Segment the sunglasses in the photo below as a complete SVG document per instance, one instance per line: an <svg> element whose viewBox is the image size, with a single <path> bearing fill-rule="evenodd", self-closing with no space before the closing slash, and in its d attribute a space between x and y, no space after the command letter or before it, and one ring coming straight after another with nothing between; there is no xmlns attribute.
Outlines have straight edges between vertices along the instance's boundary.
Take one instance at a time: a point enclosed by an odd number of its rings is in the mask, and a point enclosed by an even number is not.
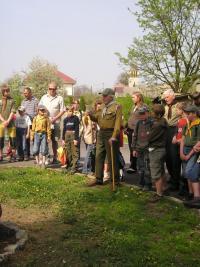
<svg viewBox="0 0 200 267"><path fill-rule="evenodd" d="M49 90L54 91L57 89L55 88L49 88Z"/></svg>
<svg viewBox="0 0 200 267"><path fill-rule="evenodd" d="M39 111L45 112L45 109L39 109Z"/></svg>

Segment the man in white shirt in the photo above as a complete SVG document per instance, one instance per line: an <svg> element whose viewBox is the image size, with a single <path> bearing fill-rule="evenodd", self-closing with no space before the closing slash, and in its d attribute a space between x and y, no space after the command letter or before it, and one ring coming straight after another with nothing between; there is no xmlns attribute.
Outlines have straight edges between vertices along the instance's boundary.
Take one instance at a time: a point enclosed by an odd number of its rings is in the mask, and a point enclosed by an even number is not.
<svg viewBox="0 0 200 267"><path fill-rule="evenodd" d="M48 88L48 90L47 94L43 95L39 103L39 105L44 105L48 111L49 115L52 125L52 133L51 138L52 142L53 158L53 164L58 163L57 161L57 157L58 141L60 138L60 120L65 111L65 107L63 97L58 95L57 94L57 84L54 82L50 82Z"/></svg>

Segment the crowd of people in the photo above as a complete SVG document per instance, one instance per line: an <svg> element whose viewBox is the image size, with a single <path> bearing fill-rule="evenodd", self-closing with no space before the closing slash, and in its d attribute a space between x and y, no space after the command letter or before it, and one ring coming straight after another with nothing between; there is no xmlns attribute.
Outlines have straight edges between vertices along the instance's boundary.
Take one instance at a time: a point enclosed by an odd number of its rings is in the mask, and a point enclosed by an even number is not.
<svg viewBox="0 0 200 267"><path fill-rule="evenodd" d="M103 89L101 101L96 101L93 108L87 108L85 112L79 111L79 103L77 99L70 105L65 107L63 97L57 94L57 86L55 82L50 82L47 93L39 101L34 97L29 87L23 88L24 99L16 111L14 100L10 93L10 88L5 84L1 86L2 97L0 104L0 161L3 161L4 138L6 130L8 136L7 155L10 161L17 161L29 160L31 156L34 156L37 166L44 168L49 164L50 152L49 145L51 141L53 155L52 164L59 164L57 150L61 139L66 161L60 166L67 172L74 174L78 169L80 158L80 144L82 139L85 144L86 150L83 166L81 172L85 175L95 174L93 179L88 186L103 185L105 177L119 186L121 182L120 168L124 171L125 165L120 149L123 142L123 134L127 135L130 157L130 165L125 171L132 175L139 174L139 187L145 191L151 191L154 187L156 192L151 198L150 202L157 202L172 191L176 191L185 198L184 206L200 208L200 185L199 181L200 175L200 92L193 96L193 102L183 102L177 101L173 89L167 89L162 96L163 103L153 103L151 108L144 103L143 95L139 92L134 92L132 96L133 104L127 123L123 122L122 107L115 100L115 91L109 88Z"/></svg>

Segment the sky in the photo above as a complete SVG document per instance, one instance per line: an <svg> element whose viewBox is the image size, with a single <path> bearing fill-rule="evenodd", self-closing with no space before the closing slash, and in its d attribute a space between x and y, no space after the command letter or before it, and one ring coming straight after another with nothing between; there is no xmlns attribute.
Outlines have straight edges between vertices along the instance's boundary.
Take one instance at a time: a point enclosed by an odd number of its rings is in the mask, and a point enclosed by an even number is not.
<svg viewBox="0 0 200 267"><path fill-rule="evenodd" d="M136 9L136 0L0 0L1 11L0 22L0 34L1 38L0 53L0 81L4 81L15 73L28 69L28 65L34 57L39 57L53 64L57 64L58 69L71 77L77 81L77 85L87 85L96 88L112 87L116 81L118 76L123 70L115 53L116 52L126 55L128 50L128 46L132 43L133 38L140 36L140 30L134 17L128 10L130 7L134 12Z"/></svg>

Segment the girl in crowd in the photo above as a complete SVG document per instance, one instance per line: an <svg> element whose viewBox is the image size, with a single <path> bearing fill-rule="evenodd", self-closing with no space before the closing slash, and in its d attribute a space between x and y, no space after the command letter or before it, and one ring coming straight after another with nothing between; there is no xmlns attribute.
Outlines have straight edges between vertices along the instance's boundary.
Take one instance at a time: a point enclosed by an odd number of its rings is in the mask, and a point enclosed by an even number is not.
<svg viewBox="0 0 200 267"><path fill-rule="evenodd" d="M15 161L16 159L16 129L14 121L15 111L15 104L13 99L10 95L10 89L8 85L4 84L1 89L2 94L2 98L0 101L0 161L4 160L3 159L4 138L5 134L5 129L7 129L7 133L9 140L9 145L11 149L10 160L11 161Z"/></svg>

